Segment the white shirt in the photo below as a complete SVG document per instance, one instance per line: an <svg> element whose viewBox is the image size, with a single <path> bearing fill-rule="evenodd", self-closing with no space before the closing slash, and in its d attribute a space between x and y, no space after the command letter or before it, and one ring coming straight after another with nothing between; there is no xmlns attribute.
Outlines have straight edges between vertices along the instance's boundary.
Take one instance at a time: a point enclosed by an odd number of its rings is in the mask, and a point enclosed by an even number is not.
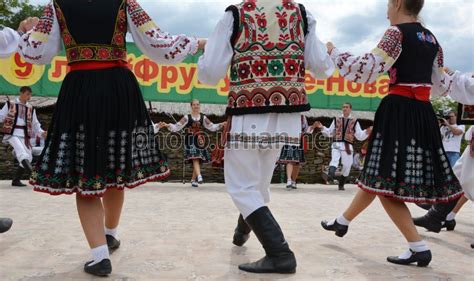
<svg viewBox="0 0 474 281"><path fill-rule="evenodd" d="M183 129L188 123L188 115L185 115L178 123L174 124L170 124L169 130L172 132L177 132ZM203 127L212 132L214 132L219 130L222 128L222 124L215 124L210 121L207 117L208 116L203 116ZM199 115L197 116L191 116L192 119L197 122L200 121L201 116Z"/></svg>
<svg viewBox="0 0 474 281"><path fill-rule="evenodd" d="M10 28L6 27L0 26L0 58L3 58L8 57L17 51L18 46L19 42L20 36L17 32Z"/></svg>
<svg viewBox="0 0 474 281"><path fill-rule="evenodd" d="M152 21L142 25L133 21L130 14L130 9L127 9L127 29L131 34L136 45L144 55L158 63L163 64L176 64L184 60L190 54L195 54L198 50L198 41L196 38L183 35L174 36L167 33L158 28L156 24ZM62 40L60 28L53 2L48 5L54 13L48 18L42 17L38 26L51 25L51 30L48 35L35 28L23 36L20 41L20 54L24 57L25 61L35 64L48 64L62 49ZM185 48L178 53L171 59L167 54L177 49L181 49L180 45L185 45ZM148 17L145 11L143 11L143 17ZM146 34L151 33L155 34L153 37ZM128 6L132 0L127 0ZM33 41L42 44L32 44ZM134 4L139 6L138 3Z"/></svg>
<svg viewBox="0 0 474 281"><path fill-rule="evenodd" d="M215 29L209 38L204 55L200 57L198 64L198 77L199 81L206 84L215 85L227 75L234 51L230 42L233 32L233 27L234 19L231 11L225 13L224 17L219 21ZM230 135L243 135L255 137L257 142L266 139L270 136L274 137L284 135L293 139L299 139L302 130L301 123L301 113L297 113L279 114L275 113L257 114L252 114L240 116L233 116ZM317 78L324 79L332 75L335 68L334 64L326 51L326 47L319 39L316 34L316 21L309 11L307 14L309 32L306 36L305 41L305 64L307 68ZM295 141L291 145L299 145L299 141Z"/></svg>
<svg viewBox="0 0 474 281"><path fill-rule="evenodd" d="M41 125L37 118L36 112L37 111L33 110L32 122L33 136L29 136L34 138L39 135L40 135L45 132L41 129ZM3 123L8 113L9 108L7 102L2 109L0 111L0 123ZM24 126L26 125L25 118L24 120L25 115L23 114L19 114L17 120L16 126ZM22 137L25 137L23 129L14 129L12 136ZM26 107L20 101L17 97L14 103L18 103L20 107ZM29 102L28 104L27 102L26 106L30 106ZM11 137L9 136L5 136L5 138ZM22 111L21 109L18 111Z"/></svg>
<svg viewBox="0 0 474 281"><path fill-rule="evenodd" d="M354 135L357 140L362 141L366 140L368 137L367 130L362 130L358 121L355 126L355 133ZM325 127L321 130L321 133L325 136L330 138L334 137L336 128L335 125L335 121L333 121L330 126L329 128ZM343 142L333 142L332 147L332 149L341 150L345 150L345 143ZM350 150L353 151L353 146L349 145ZM352 115L351 115L347 118L353 119ZM342 114L340 117L344 117Z"/></svg>
<svg viewBox="0 0 474 281"><path fill-rule="evenodd" d="M453 75L453 88L450 94L451 97L458 102L469 105L474 105L474 74L464 74L457 71Z"/></svg>
<svg viewBox="0 0 474 281"><path fill-rule="evenodd" d="M441 126L440 130L442 137L443 145L446 152L455 152L460 153L461 147L461 143L463 138L463 134L458 135L454 135L452 131L446 126ZM457 128L460 129L464 134L465 130L465 126L463 125L453 125Z"/></svg>

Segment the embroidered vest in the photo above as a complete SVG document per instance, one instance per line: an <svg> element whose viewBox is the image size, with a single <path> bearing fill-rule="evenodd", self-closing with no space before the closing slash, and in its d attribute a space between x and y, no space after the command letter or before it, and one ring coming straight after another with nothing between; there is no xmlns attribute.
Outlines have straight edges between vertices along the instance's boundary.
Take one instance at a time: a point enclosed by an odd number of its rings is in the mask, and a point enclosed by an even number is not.
<svg viewBox="0 0 474 281"><path fill-rule="evenodd" d="M6 135L12 135L15 129L17 123L19 112L20 112L19 107L22 106L26 107L26 116L22 116L25 120L26 125L25 134L26 137L30 137L33 136L32 120L33 118L33 107L21 105L14 102L7 101L8 111L7 115L4 120L2 128L1 127L0 132Z"/></svg>
<svg viewBox="0 0 474 281"><path fill-rule="evenodd" d="M335 138L334 142L346 142L352 144L353 144L355 136L355 127L358 121L359 120L350 118L345 121L343 117L339 117L334 119L335 125L335 134L334 138Z"/></svg>
<svg viewBox="0 0 474 281"><path fill-rule="evenodd" d="M77 7L78 3L72 1L54 0L54 6L62 37L66 51L66 55L69 64L76 62L87 61L126 61L127 52L126 48L127 16L126 10L127 6L127 0L97 1L86 3L84 1L83 5L96 5L94 6L89 6L98 12L92 14L86 9ZM136 13L131 18L140 17L140 11L135 11L139 8L134 7L135 1L131 1L129 9L134 10ZM93 31L86 24L90 23L96 27ZM49 13L53 14L52 7L47 7ZM90 18L85 24L84 17ZM98 26L97 22L103 23ZM102 15L98 11L103 11Z"/></svg>
<svg viewBox="0 0 474 281"><path fill-rule="evenodd" d="M188 114L188 121L186 125L185 126L187 135L188 134L190 134L195 135L201 132L204 120L204 115L202 114L200 114L200 119L197 121L193 119L191 114Z"/></svg>
<svg viewBox="0 0 474 281"><path fill-rule="evenodd" d="M389 69L390 81L390 85L401 84L432 84L431 76L432 76L433 63L440 48L440 47L434 35L429 30L425 28L419 23L408 23L396 25L403 34L402 45L402 51L399 57L393 66ZM435 65L440 65L442 61L438 61ZM442 53L438 58L442 60Z"/></svg>
<svg viewBox="0 0 474 281"><path fill-rule="evenodd" d="M246 0L237 5L231 6L226 10L234 13L234 31L231 41L234 48L234 55L231 62L230 89L228 100L227 114L232 115L267 113L273 112L278 113L301 112L310 110L305 90L305 63L304 59L305 39L307 32L307 19L304 7L291 0Z"/></svg>

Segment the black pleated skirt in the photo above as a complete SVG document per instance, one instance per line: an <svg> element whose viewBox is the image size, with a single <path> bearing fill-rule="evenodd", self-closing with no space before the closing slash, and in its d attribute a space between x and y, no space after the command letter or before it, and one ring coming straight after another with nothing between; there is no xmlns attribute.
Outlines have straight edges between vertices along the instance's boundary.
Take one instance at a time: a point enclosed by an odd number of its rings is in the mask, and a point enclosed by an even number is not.
<svg viewBox="0 0 474 281"><path fill-rule="evenodd" d="M79 193L83 196L102 196L108 188L122 189L135 187L149 181L162 180L170 174L166 157L160 150L154 136L153 125L149 116L137 81L133 73L126 68L117 67L103 70L83 70L70 72L65 78L61 88L52 121L49 128L45 148L36 165L30 181L36 191L49 193L53 195Z"/></svg>
<svg viewBox="0 0 474 281"><path fill-rule="evenodd" d="M441 203L455 200L463 195L461 186L453 172L443 147L438 121L431 103L419 101L398 95L388 95L382 101L375 115L374 126L369 145L364 168L359 179L359 187L368 192L386 196L406 202L427 203Z"/></svg>

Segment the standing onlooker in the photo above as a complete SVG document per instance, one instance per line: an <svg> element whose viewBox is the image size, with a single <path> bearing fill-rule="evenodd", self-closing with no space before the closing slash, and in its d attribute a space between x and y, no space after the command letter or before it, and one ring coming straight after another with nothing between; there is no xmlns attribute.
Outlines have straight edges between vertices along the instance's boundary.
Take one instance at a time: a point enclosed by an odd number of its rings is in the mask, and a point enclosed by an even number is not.
<svg viewBox="0 0 474 281"><path fill-rule="evenodd" d="M457 112L451 111L448 116L448 119L440 119L440 129L442 137L443 145L447 155L450 164L453 168L457 161L460 157L461 145L463 135L465 131L465 125L457 125Z"/></svg>

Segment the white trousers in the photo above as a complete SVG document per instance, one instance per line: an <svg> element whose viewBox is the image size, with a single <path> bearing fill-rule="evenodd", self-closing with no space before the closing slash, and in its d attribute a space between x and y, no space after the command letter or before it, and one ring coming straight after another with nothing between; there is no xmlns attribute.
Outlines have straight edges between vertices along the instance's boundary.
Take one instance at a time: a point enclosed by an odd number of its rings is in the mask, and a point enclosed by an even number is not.
<svg viewBox="0 0 474 281"><path fill-rule="evenodd" d="M459 180L467 198L474 201L474 158L470 154L470 147L467 147L459 160L458 160L453 168L455 174Z"/></svg>
<svg viewBox="0 0 474 281"><path fill-rule="evenodd" d="M262 149L227 148L225 151L224 162L224 171L226 188L234 203L244 218L244 219L258 209L267 205L270 201L270 186L275 164L279 157L281 152L281 145L280 148Z"/></svg>
<svg viewBox="0 0 474 281"><path fill-rule="evenodd" d="M342 159L342 175L345 177L349 176L353 162L353 155L350 155L344 150L333 148L332 151L332 158L330 164L330 166L336 167L336 169L339 165L340 160Z"/></svg>
<svg viewBox="0 0 474 281"><path fill-rule="evenodd" d="M33 159L32 152L32 150L26 146L25 142L23 137L14 136L10 136L5 140L8 144L12 146L14 151L14 154L20 164L21 168L22 167L24 166L20 163L25 159L27 160L31 163Z"/></svg>

